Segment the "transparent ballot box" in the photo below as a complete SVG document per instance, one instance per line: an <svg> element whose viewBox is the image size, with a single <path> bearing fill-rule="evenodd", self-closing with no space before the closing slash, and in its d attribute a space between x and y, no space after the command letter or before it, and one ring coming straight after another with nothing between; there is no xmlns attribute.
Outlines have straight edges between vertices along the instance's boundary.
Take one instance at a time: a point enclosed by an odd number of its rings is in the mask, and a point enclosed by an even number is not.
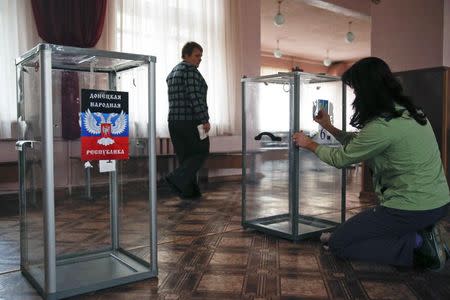
<svg viewBox="0 0 450 300"><path fill-rule="evenodd" d="M292 142L292 133L302 130L318 143L336 147L340 145L333 136L313 121L313 115L322 109L328 112L335 127L345 130L346 118L346 90L341 80L337 77L311 74L300 72L293 72L242 79L243 113L243 149L242 224L244 228L250 228L292 240L299 240L318 235L333 228L345 220L345 170L339 170L322 162L313 152L296 147Z"/></svg>
<svg viewBox="0 0 450 300"><path fill-rule="evenodd" d="M39 44L16 60L18 120L18 139L16 146L19 156L20 208L20 259L22 273L45 299L58 299L157 276L156 237L156 183L155 126L155 68L156 58L151 56L69 47L47 44Z"/></svg>

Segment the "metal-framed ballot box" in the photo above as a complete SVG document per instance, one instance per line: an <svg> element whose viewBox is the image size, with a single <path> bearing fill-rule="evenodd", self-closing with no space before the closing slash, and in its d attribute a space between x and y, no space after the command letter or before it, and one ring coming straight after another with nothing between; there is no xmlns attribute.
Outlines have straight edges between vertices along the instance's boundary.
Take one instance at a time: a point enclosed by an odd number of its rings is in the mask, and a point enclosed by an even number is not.
<svg viewBox="0 0 450 300"><path fill-rule="evenodd" d="M16 60L18 120L18 140L16 145L19 155L20 211L20 258L21 272L45 299L58 299L157 276L155 110L155 68L156 58L152 56L62 46L50 44L39 44ZM87 185L89 189L89 197L85 197ZM141 147L137 156L136 145Z"/></svg>
<svg viewBox="0 0 450 300"><path fill-rule="evenodd" d="M243 166L242 193L242 224L244 228L250 228L292 240L297 240L317 236L322 232L330 230L345 220L345 192L346 172L325 164L312 152L296 147L292 142L292 133L302 130L318 143L333 147L341 146L333 136L313 121L313 115L322 109L328 112L335 127L346 130L346 89L340 78L336 77L298 72L292 72L242 79L242 114L243 118L242 135Z"/></svg>

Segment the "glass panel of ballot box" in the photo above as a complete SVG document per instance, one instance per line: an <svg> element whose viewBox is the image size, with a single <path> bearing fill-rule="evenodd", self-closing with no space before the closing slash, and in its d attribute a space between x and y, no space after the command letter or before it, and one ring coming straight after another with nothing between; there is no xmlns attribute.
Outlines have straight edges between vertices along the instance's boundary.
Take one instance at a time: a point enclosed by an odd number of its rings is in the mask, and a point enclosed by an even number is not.
<svg viewBox="0 0 450 300"><path fill-rule="evenodd" d="M337 169L324 163L312 152L296 147L292 142L292 133L302 130L319 144L325 144L330 147L340 147L339 142L329 133L314 121L312 116L322 109L328 112L335 127L345 130L346 118L346 90L341 80L337 77L296 72L292 72L242 79L243 150L242 213L242 224L244 228L250 228L292 240L299 240L320 235L320 233L330 230L345 220L345 170Z"/></svg>
<svg viewBox="0 0 450 300"><path fill-rule="evenodd" d="M156 58L151 56L61 46L49 44L39 44L16 60L18 120L18 139L16 146L19 155L21 272L45 299L58 299L157 276L156 237L155 87L155 68Z"/></svg>

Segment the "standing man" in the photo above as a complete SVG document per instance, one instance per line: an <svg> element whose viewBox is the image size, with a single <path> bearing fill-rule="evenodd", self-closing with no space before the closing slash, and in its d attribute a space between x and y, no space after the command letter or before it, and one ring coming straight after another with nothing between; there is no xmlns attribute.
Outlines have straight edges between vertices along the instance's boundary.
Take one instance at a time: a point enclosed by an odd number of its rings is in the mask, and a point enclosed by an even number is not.
<svg viewBox="0 0 450 300"><path fill-rule="evenodd" d="M181 197L186 198L195 198L201 196L197 180L197 173L208 155L210 146L209 137L201 139L199 132L202 128L207 134L210 129L207 101L207 84L198 69L202 57L203 49L197 42L187 42L182 49L182 57L183 61L176 65L170 73L166 80L168 87L169 110L168 123L171 140L179 163L179 167L169 174L165 179L171 190Z"/></svg>

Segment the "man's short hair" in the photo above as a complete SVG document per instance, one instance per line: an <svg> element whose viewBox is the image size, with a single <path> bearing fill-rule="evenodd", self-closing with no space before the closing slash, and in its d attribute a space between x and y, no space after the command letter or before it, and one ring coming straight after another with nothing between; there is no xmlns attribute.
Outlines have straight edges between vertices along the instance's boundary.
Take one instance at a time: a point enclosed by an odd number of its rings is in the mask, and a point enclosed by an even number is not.
<svg viewBox="0 0 450 300"><path fill-rule="evenodd" d="M182 49L182 56L183 60L186 56L191 56L194 50L195 49L199 49L202 53L203 51L203 49L198 43L191 41L185 44Z"/></svg>

